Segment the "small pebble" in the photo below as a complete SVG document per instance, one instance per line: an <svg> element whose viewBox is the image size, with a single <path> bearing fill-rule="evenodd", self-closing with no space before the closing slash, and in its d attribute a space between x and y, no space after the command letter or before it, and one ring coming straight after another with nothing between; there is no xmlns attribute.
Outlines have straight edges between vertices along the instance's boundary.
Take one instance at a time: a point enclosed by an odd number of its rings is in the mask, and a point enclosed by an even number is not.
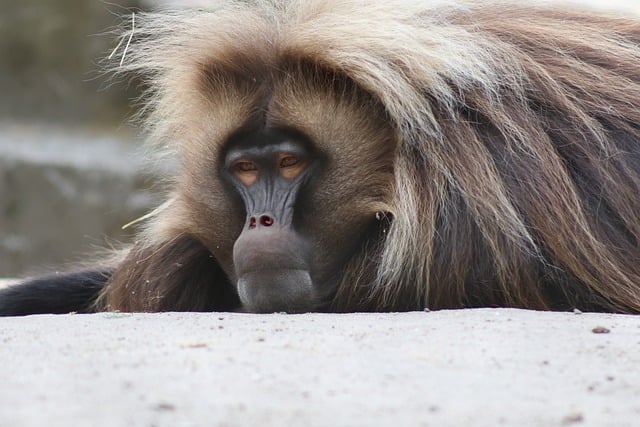
<svg viewBox="0 0 640 427"><path fill-rule="evenodd" d="M579 413L578 413L568 415L563 419L562 424L565 425L570 425L574 424L581 423L585 420L583 415Z"/></svg>
<svg viewBox="0 0 640 427"><path fill-rule="evenodd" d="M175 409L176 409L174 405L169 403L160 403L156 405L154 409L158 411L175 411Z"/></svg>

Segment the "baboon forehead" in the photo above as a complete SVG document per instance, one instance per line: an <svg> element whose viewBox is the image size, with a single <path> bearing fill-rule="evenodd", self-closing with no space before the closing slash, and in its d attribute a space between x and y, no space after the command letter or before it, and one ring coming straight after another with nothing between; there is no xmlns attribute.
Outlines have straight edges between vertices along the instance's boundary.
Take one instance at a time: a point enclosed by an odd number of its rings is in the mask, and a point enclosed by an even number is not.
<svg viewBox="0 0 640 427"><path fill-rule="evenodd" d="M360 86L347 74L315 61L311 58L283 55L269 61L256 59L256 55L248 55L244 52L231 61L218 62L218 58L211 58L202 66L197 67L196 91L200 96L201 109L191 117L204 116L212 118L208 122L216 124L216 137L208 139L210 143L223 144L233 133L260 128L276 128L293 129L304 134L322 149L333 151L352 144L335 144L345 138L353 140L360 138L363 144L392 139L394 131L381 102L372 94Z"/></svg>
<svg viewBox="0 0 640 427"><path fill-rule="evenodd" d="M149 101L151 139L179 146L204 144L218 146L243 127L258 123L294 128L328 151L394 140L395 128L409 128L401 120L430 114L422 93L414 89L406 74L410 70L428 70L420 79L439 82L438 67L425 67L424 63L436 63L432 43L428 45L430 55L413 64L416 39L398 40L401 34L413 34L411 25L404 29L407 8L365 7L363 2L312 0L308 2L281 2L286 8L267 6L267 1L251 6L238 2L235 6L197 14L176 13L166 17L142 15L136 31L140 32L139 40L134 39L125 62L131 64L130 69L149 74ZM469 57L447 49L447 58ZM344 137L354 139L357 143L341 144ZM394 20L401 31L393 30ZM402 10L402 17L395 16Z"/></svg>

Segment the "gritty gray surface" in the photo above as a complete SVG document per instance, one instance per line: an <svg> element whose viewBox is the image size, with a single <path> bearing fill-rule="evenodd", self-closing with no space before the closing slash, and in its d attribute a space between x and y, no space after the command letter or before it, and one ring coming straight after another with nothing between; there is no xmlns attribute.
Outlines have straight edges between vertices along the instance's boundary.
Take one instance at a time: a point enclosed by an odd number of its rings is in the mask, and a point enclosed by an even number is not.
<svg viewBox="0 0 640 427"><path fill-rule="evenodd" d="M640 421L640 317L596 314L548 313L507 309L483 309L393 314L347 314L263 315L212 313L119 314L40 316L0 319L0 426L262 426L638 426ZM596 327L605 327L610 333L593 333Z"/></svg>

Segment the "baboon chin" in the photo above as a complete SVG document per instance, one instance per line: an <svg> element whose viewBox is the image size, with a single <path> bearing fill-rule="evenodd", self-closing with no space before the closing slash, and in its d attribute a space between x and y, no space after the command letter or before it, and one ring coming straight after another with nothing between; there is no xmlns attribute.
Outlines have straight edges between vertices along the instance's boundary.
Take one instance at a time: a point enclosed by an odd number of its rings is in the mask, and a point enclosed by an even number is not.
<svg viewBox="0 0 640 427"><path fill-rule="evenodd" d="M145 119L152 147L179 164L164 204L147 217L135 245L112 259L87 270L31 279L0 292L0 315L104 311L246 311L250 312L389 311L475 307L514 307L548 310L572 309L640 313L640 19L563 8L499 2L430 5L425 2L384 0L341 0L277 1L215 1L211 9L136 15L136 27L124 31L115 73L142 76L147 86Z"/></svg>

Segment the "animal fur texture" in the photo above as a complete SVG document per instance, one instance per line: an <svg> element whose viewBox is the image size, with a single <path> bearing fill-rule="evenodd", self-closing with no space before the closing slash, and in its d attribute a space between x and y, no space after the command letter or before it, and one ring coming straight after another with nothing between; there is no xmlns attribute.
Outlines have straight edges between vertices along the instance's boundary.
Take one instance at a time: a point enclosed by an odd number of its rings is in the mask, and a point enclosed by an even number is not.
<svg viewBox="0 0 640 427"><path fill-rule="evenodd" d="M268 87L270 120L304 130L332 156L352 155L344 134L390 135L387 145L393 159L392 172L380 177L373 159L371 175L352 179L370 180L382 196L364 208L387 213L391 219L383 234L353 256L345 270L331 307L337 310L397 310L475 306L508 306L540 309L577 307L628 312L640 312L640 28L639 20L550 6L528 6L499 2L432 3L411 1L301 0L297 1L224 1L210 9L139 15L120 72L141 74L148 84L147 123L151 138L163 152L181 160L172 198L149 220L140 242L146 247L158 247L184 233L203 234L203 243L218 257L216 235L209 224L196 223L217 219L194 215L206 194L192 194L194 169L205 168L226 136L241 125L256 107L255 91ZM335 101L313 79L318 71L352 82ZM114 278L103 294L103 301L134 286L125 275L120 283ZM228 81L226 71L246 79ZM120 308L116 297L109 308Z"/></svg>
<svg viewBox="0 0 640 427"><path fill-rule="evenodd" d="M193 277L193 289L187 292L172 285L167 264L196 270L211 257L223 265L231 263L229 249L245 218L235 217L219 187L215 167L224 139L254 115L264 113L268 122L303 131L331 159L350 161L334 170L333 187L321 190L336 195L333 210L350 203L359 191L359 210L377 215L382 225L354 251L342 272L330 306L335 311L432 309L487 306L640 312L640 20L548 5L541 6L502 2L437 2L382 0L214 1L209 9L136 15L135 27L122 37L132 42L119 50L117 72L142 76L148 88L144 115L154 149L177 163L168 201L148 219L138 242L117 268L99 299L100 309L139 310L205 309L206 284ZM360 148L357 141L377 141L377 154ZM195 237L204 247L179 242L187 234Z"/></svg>

